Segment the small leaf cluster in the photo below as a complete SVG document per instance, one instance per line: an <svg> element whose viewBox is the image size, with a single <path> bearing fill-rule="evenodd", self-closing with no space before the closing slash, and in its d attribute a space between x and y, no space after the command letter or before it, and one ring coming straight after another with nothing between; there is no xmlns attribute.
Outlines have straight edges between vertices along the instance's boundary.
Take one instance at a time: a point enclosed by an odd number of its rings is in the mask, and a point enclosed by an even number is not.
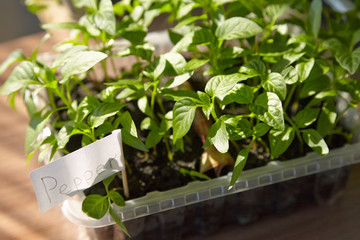
<svg viewBox="0 0 360 240"><path fill-rule="evenodd" d="M121 218L120 218L112 204L113 203L118 206L125 206L125 202L123 198L119 192L114 189L109 190L109 186L116 176L117 175L113 175L113 176L106 178L103 182L106 192L106 197L99 194L91 194L87 196L84 200L82 204L82 211L92 218L99 219L103 218L108 211L110 215L119 226L123 229L126 234L130 237L130 236L122 222Z"/></svg>
<svg viewBox="0 0 360 240"><path fill-rule="evenodd" d="M29 159L40 149L39 161L52 159L56 151L70 152L70 138L80 136L82 147L109 134L115 129L121 128L123 142L136 150L155 154L159 145L164 146L169 161L174 161L173 156L176 151L185 151L185 145L191 145L188 135L193 131L198 114L202 114L208 122L202 134L204 151L211 146L220 154L231 153L235 160L230 186L234 185L251 155L260 145L272 159L283 159L294 145L301 155L310 149L322 155L327 155L332 138L341 134L349 143L355 130L347 131L338 123L346 111L360 104L360 84L355 75L359 72L360 58L360 30L358 26L360 3L356 0L354 9L345 13L339 13L323 4L321 0L260 1L232 0L147 0L121 1L114 3L110 0L72 0L74 7L83 10L84 15L73 23L45 24L44 29L71 29L71 37L55 47L60 53L50 65L43 63L37 55L42 42L28 58L19 50L14 51L0 67L0 75L13 64L17 64L1 89L1 94L7 94L13 107L17 93L21 94L30 116L26 137L26 149ZM111 178L104 181L107 195L89 195L84 201L83 210L92 217L100 218L108 211L118 224L122 226L110 203L124 203L116 191L108 189ZM167 32L172 45L167 52L158 53L156 46L148 41L149 29L158 18L168 19ZM181 173L195 179L208 179L206 172L200 173L198 169L180 169ZM339 111L336 106L338 98L344 98L347 104L346 108ZM118 66L118 59L130 63L125 70ZM127 43L125 47L118 47L117 42L118 38ZM40 98L45 99L45 104L39 106L36 101ZM39 140L39 135L44 132L48 134ZM351 97L345 99L343 93Z"/></svg>

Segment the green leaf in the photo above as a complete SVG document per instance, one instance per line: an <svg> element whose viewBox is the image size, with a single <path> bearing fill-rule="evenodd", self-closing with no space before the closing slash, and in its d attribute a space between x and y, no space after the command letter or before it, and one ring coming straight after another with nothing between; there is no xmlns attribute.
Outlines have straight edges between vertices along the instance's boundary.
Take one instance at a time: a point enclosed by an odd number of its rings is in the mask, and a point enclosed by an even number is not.
<svg viewBox="0 0 360 240"><path fill-rule="evenodd" d="M45 160L47 157L49 153L49 148L50 148L53 146L50 144L46 145L42 145L42 146L41 150L42 149L39 154L38 157L38 163L46 162Z"/></svg>
<svg viewBox="0 0 360 240"><path fill-rule="evenodd" d="M341 50L341 49L337 51L335 57L338 63L346 70L351 74L354 74L357 70L359 68L360 62L360 47L349 53L349 51L345 51Z"/></svg>
<svg viewBox="0 0 360 240"><path fill-rule="evenodd" d="M151 126L151 130L147 137L145 141L145 145L148 149L153 147L159 143L163 137L167 129L162 129L160 128L155 124Z"/></svg>
<svg viewBox="0 0 360 240"><path fill-rule="evenodd" d="M259 95L253 104L250 105L250 109L255 113L257 118L265 123L270 126L273 127L278 130L283 130L285 129L284 118L283 112L282 103L278 96L274 93L270 92L266 92Z"/></svg>
<svg viewBox="0 0 360 240"><path fill-rule="evenodd" d="M315 62L313 58L312 58L309 60L304 62L298 63L295 67L295 68L299 75L299 78L300 82L303 82L308 78L313 67Z"/></svg>
<svg viewBox="0 0 360 240"><path fill-rule="evenodd" d="M265 12L268 17L274 22L280 17L289 9L289 5L285 4L271 4L265 8Z"/></svg>
<svg viewBox="0 0 360 240"><path fill-rule="evenodd" d="M202 59L194 58L192 59L188 62L187 63L185 66L185 70L190 71L194 70L201 67L210 61L208 60L210 59Z"/></svg>
<svg viewBox="0 0 360 240"><path fill-rule="evenodd" d="M353 32L351 41L349 49L353 49L360 40L360 29L358 29L354 32Z"/></svg>
<svg viewBox="0 0 360 240"><path fill-rule="evenodd" d="M29 116L33 116L38 111L36 103L38 103L34 100L38 97L31 94L24 94L23 99L24 102L28 112Z"/></svg>
<svg viewBox="0 0 360 240"><path fill-rule="evenodd" d="M319 103L327 99L333 99L338 96L338 92L332 89L333 90L323 91L318 93L313 97L312 97L311 101L307 104L306 108L308 108L314 106Z"/></svg>
<svg viewBox="0 0 360 240"><path fill-rule="evenodd" d="M208 29L202 28L200 29L195 31L193 34L191 45L206 45L211 44L211 43L213 40L213 34Z"/></svg>
<svg viewBox="0 0 360 240"><path fill-rule="evenodd" d="M127 111L123 113L118 117L118 120L121 124L123 127L122 131L123 130L129 132L132 136L137 137L138 137L136 126L129 112Z"/></svg>
<svg viewBox="0 0 360 240"><path fill-rule="evenodd" d="M257 137L258 138L262 137L264 135L269 131L271 127L266 124L262 123L258 123L254 126L253 131L253 135Z"/></svg>
<svg viewBox="0 0 360 240"><path fill-rule="evenodd" d="M85 29L83 30L79 30L85 32L85 36L89 37L91 36L96 38L99 39L101 38L101 32L96 26L94 22L94 14L84 14L78 21L79 25L83 27Z"/></svg>
<svg viewBox="0 0 360 240"><path fill-rule="evenodd" d="M113 8L112 1L110 0L101 0L99 5L99 9L96 13L94 17L95 23L99 29L101 29L105 31L109 34L113 36L115 35L116 31L116 21Z"/></svg>
<svg viewBox="0 0 360 240"><path fill-rule="evenodd" d="M232 140L241 140L250 137L253 133L253 131L251 129L251 125L249 121L245 119L240 119L236 117L230 116L232 117L229 117L224 121L226 125L228 134L229 134L229 139Z"/></svg>
<svg viewBox="0 0 360 240"><path fill-rule="evenodd" d="M324 49L328 49L335 53L340 50L342 50L346 49L346 47L339 39L335 38L331 38L326 40L321 43L320 48L326 50Z"/></svg>
<svg viewBox="0 0 360 240"><path fill-rule="evenodd" d="M279 57L284 55L292 50L288 42L289 38L289 34L281 34L279 31L280 27L278 24L277 30L270 39L266 41L262 40L258 51L260 56L265 56L264 60L266 60L271 62L275 62L278 60L274 60L273 57Z"/></svg>
<svg viewBox="0 0 360 240"><path fill-rule="evenodd" d="M250 150L250 146L247 147L247 148L240 150L240 151L236 159L236 160L230 183L230 185L229 189L233 187L240 175L244 167L245 167L248 156Z"/></svg>
<svg viewBox="0 0 360 240"><path fill-rule="evenodd" d="M110 215L116 223L124 232L130 239L131 237L126 228L117 212L110 206L109 211Z"/></svg>
<svg viewBox="0 0 360 240"><path fill-rule="evenodd" d="M228 93L224 98L222 102L223 105L227 105L231 103L235 102L239 104L248 104L252 103L254 98L254 94L252 88L244 84L240 83L241 84L236 84Z"/></svg>
<svg viewBox="0 0 360 240"><path fill-rule="evenodd" d="M25 58L21 50L20 49L16 49L10 54L0 66L0 76L4 72L12 65L15 63L25 59Z"/></svg>
<svg viewBox="0 0 360 240"><path fill-rule="evenodd" d="M143 26L147 28L152 24L155 18L159 16L162 12L162 10L158 9L150 9L152 10L147 10L144 12L143 19Z"/></svg>
<svg viewBox="0 0 360 240"><path fill-rule="evenodd" d="M198 99L198 96L194 91L190 90L178 90L166 89L162 89L161 91L161 95L165 98L171 100L177 101L185 97L191 98L194 99Z"/></svg>
<svg viewBox="0 0 360 240"><path fill-rule="evenodd" d="M129 146L139 150L147 152L148 150L145 145L139 138L135 137L128 132L126 131L121 131L122 137L122 141Z"/></svg>
<svg viewBox="0 0 360 240"><path fill-rule="evenodd" d="M189 79L190 79L193 74L193 72L188 72L177 76L172 79L171 79L162 87L165 88L173 88L179 86L185 82Z"/></svg>
<svg viewBox="0 0 360 240"><path fill-rule="evenodd" d="M126 39L132 43L133 45L137 45L144 44L144 40L147 34L147 32L144 28L143 26L139 26L139 27L131 29L127 29L127 30L122 32L121 35L124 39Z"/></svg>
<svg viewBox="0 0 360 240"><path fill-rule="evenodd" d="M157 64L153 71L153 73L154 79L158 79L163 73L165 69L166 65L166 59L165 55L160 55L160 57L154 61L153 62L152 64Z"/></svg>
<svg viewBox="0 0 360 240"><path fill-rule="evenodd" d="M238 17L233 17L226 20L220 24L217 28L215 32L215 34L219 39L223 40L227 40L243 38L248 38L253 36L262 32L262 28L254 22L246 18Z"/></svg>
<svg viewBox="0 0 360 240"><path fill-rule="evenodd" d="M51 116L51 112L47 112L42 116L40 112L36 113L37 114L32 115L28 126L26 131L25 148L25 153L28 154L36 141L36 140L41 132L45 127L49 120Z"/></svg>
<svg viewBox="0 0 360 240"><path fill-rule="evenodd" d="M276 93L281 100L285 100L287 91L285 80L282 75L278 73L273 72L271 73L270 73L262 83L263 88L267 91L270 92Z"/></svg>
<svg viewBox="0 0 360 240"><path fill-rule="evenodd" d="M125 206L125 202L123 196L122 198L121 194L114 190L110 190L108 194L109 198L118 206Z"/></svg>
<svg viewBox="0 0 360 240"><path fill-rule="evenodd" d="M197 178L207 180L211 180L211 178L206 175L196 171L192 170L188 170L184 168L180 168L180 173L184 175L189 175L194 178L196 177Z"/></svg>
<svg viewBox="0 0 360 240"><path fill-rule="evenodd" d="M293 66L289 66L281 71L281 73L284 77L285 81L285 83L290 85L293 84L297 83L299 79L299 76L297 71Z"/></svg>
<svg viewBox="0 0 360 240"><path fill-rule="evenodd" d="M116 174L115 174L111 175L112 176L106 178L102 181L107 191L109 188L109 186L113 181L116 176Z"/></svg>
<svg viewBox="0 0 360 240"><path fill-rule="evenodd" d="M195 113L197 106L190 98L183 98L181 99L175 103L173 110L173 141L175 142L179 139L186 135L190 128L194 119Z"/></svg>
<svg viewBox="0 0 360 240"><path fill-rule="evenodd" d="M266 74L266 67L263 61L262 61L258 58L256 58L249 61L249 62L242 66L241 67L239 70L239 72L244 73L249 75L253 75L250 77L253 77L259 75L261 76Z"/></svg>
<svg viewBox="0 0 360 240"><path fill-rule="evenodd" d="M25 88L29 85L34 84L40 84L34 72L35 66L32 62L24 61L14 68L14 69L9 77L3 85L0 91L0 94L7 95L14 93L20 90L21 89Z"/></svg>
<svg viewBox="0 0 360 240"><path fill-rule="evenodd" d="M169 52L171 53L166 53L164 56L167 62L172 66L173 70L175 70L176 74L183 74L185 70L185 67L187 63L185 59L181 54L177 53L173 53Z"/></svg>
<svg viewBox="0 0 360 240"><path fill-rule="evenodd" d="M236 47L236 46L234 47L227 47L222 49L221 54L221 58L224 59L233 59L245 56L246 55L250 52L240 47Z"/></svg>
<svg viewBox="0 0 360 240"><path fill-rule="evenodd" d="M140 57L143 59L149 61L147 62L151 62L151 61L155 48L152 44L148 43L145 43L141 45L132 45L128 48L117 53L117 56L121 57L126 56L134 55L135 56Z"/></svg>
<svg viewBox="0 0 360 240"><path fill-rule="evenodd" d="M104 137L108 134L117 129L111 122L107 121L104 122L104 123L97 128L95 129L94 134L95 138L100 139ZM90 131L90 126L88 129L89 133Z"/></svg>
<svg viewBox="0 0 360 240"><path fill-rule="evenodd" d="M222 153L226 153L228 151L229 147L229 136L226 127L226 125L222 119L218 119L211 127L209 131L209 137L211 141L214 145L217 150Z"/></svg>
<svg viewBox="0 0 360 240"><path fill-rule="evenodd" d="M207 83L205 87L205 92L212 97L217 97L221 100L227 95L230 90L234 88L234 87L238 82L243 81L251 77L245 74L235 73L236 74L224 75L219 75L211 78Z"/></svg>
<svg viewBox="0 0 360 240"><path fill-rule="evenodd" d="M299 52L301 53L295 52L289 52L285 54L284 53L283 59L287 61L288 66L298 60L303 56L305 55L305 52Z"/></svg>
<svg viewBox="0 0 360 240"><path fill-rule="evenodd" d="M134 22L138 22L142 16L145 10L145 8L143 6L139 5L137 6L133 9L133 10L130 15L132 19Z"/></svg>
<svg viewBox="0 0 360 240"><path fill-rule="evenodd" d="M316 121L319 114L320 110L319 108L307 108L298 112L295 117L295 122L299 128L304 128L309 126L314 122Z"/></svg>
<svg viewBox="0 0 360 240"><path fill-rule="evenodd" d="M92 194L87 196L84 200L82 204L82 211L88 215L89 216L96 219L100 219L105 216L105 215L109 208L109 201L107 197L106 196L102 196L98 194Z"/></svg>
<svg viewBox="0 0 360 240"><path fill-rule="evenodd" d="M353 101L358 102L356 103L360 102L360 82L356 79L347 80L349 79L344 79L336 82L336 86L340 91L344 91L349 93Z"/></svg>
<svg viewBox="0 0 360 240"><path fill-rule="evenodd" d="M140 110L148 116L152 118L154 118L154 115L150 108L149 103L148 105L148 100L147 96L144 96L140 98L137 103Z"/></svg>
<svg viewBox="0 0 360 240"><path fill-rule="evenodd" d="M316 129L322 137L324 137L329 134L334 127L335 121L336 123L337 114L336 107L334 103L330 102L325 104L324 105L318 119L317 124L317 129Z"/></svg>
<svg viewBox="0 0 360 240"><path fill-rule="evenodd" d="M72 124L67 124L61 128L58 133L56 137L57 142L59 149L61 149L65 148L65 147L68 142L70 138L73 134L74 126L73 128Z"/></svg>
<svg viewBox="0 0 360 240"><path fill-rule="evenodd" d="M64 79L68 79L71 75L78 74L85 72L91 68L99 62L103 60L107 57L107 55L101 52L93 51L82 51L74 54L66 63L63 67L61 71L61 73L64 78Z"/></svg>
<svg viewBox="0 0 360 240"><path fill-rule="evenodd" d="M271 156L273 159L276 158L286 151L291 144L295 136L295 132L293 128L286 126L284 131L281 131L273 129L269 132L269 143L271 152Z"/></svg>
<svg viewBox="0 0 360 240"><path fill-rule="evenodd" d="M211 113L211 112L214 106L215 105L211 104L211 100L208 94L204 93L205 92L198 91L197 93L201 102L202 108L202 110L205 116L209 121Z"/></svg>
<svg viewBox="0 0 360 240"><path fill-rule="evenodd" d="M61 54L57 57L56 58L52 65L53 68L56 67L63 65L70 59L74 56L73 55L86 50L88 49L88 46L84 45L75 45L67 50L63 53Z"/></svg>
<svg viewBox="0 0 360 240"><path fill-rule="evenodd" d="M194 33L195 32L190 32L186 34L176 43L176 44L171 51L172 52L178 52L182 51L187 50L188 47L193 43Z"/></svg>
<svg viewBox="0 0 360 240"><path fill-rule="evenodd" d="M94 129L102 124L103 124L106 119L118 113L121 109L127 105L128 104L122 103L111 103L105 102L96 106L91 114L90 113L89 119L89 123Z"/></svg>
<svg viewBox="0 0 360 240"><path fill-rule="evenodd" d="M75 122L79 122L83 121L88 114L93 111L96 106L100 104L99 100L93 96L86 96L80 103L78 107L76 116L75 121Z"/></svg>
<svg viewBox="0 0 360 240"><path fill-rule="evenodd" d="M50 23L41 25L42 28L46 30L59 29L71 29L71 30L75 29L84 30L84 27L78 24L79 23L71 22L65 22L61 23Z"/></svg>
<svg viewBox="0 0 360 240"><path fill-rule="evenodd" d="M299 96L301 99L304 98L315 95L317 93L330 87L331 85L331 81L329 77L325 75L320 76L322 77L317 78L313 78L309 79L305 82L303 87L301 89Z"/></svg>
<svg viewBox="0 0 360 240"><path fill-rule="evenodd" d="M319 59L318 58L315 62L313 67L306 81L307 81L315 79L322 77L328 73L330 69L330 65L326 61Z"/></svg>
<svg viewBox="0 0 360 240"><path fill-rule="evenodd" d="M97 9L97 0L72 0L73 3L76 8L79 8L86 7L84 8L95 9L93 10Z"/></svg>
<svg viewBox="0 0 360 240"><path fill-rule="evenodd" d="M320 30L321 25L322 5L322 1L320 0L313 0L311 4L310 8L306 21L306 26L309 33L310 31L310 34L316 38L317 38Z"/></svg>
<svg viewBox="0 0 360 240"><path fill-rule="evenodd" d="M306 129L308 130L303 130L302 133L303 138L306 144L314 150L314 151L323 156L328 154L330 152L326 143L319 133L315 130L313 129Z"/></svg>
<svg viewBox="0 0 360 240"><path fill-rule="evenodd" d="M203 14L199 16L193 16L186 18L178 23L175 27L175 29L178 28L180 28L186 25L189 25L194 22L200 20L207 20L207 17L209 17L205 14Z"/></svg>
<svg viewBox="0 0 360 240"><path fill-rule="evenodd" d="M195 3L196 2L186 1L180 1L180 4L178 10L176 12L176 16L179 20L180 19L184 17L192 11L194 7Z"/></svg>

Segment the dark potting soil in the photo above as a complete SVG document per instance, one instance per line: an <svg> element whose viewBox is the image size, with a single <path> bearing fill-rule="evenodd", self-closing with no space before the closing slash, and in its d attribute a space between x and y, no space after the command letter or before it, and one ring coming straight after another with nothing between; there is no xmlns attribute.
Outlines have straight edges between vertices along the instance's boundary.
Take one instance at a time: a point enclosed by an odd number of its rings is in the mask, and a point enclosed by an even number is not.
<svg viewBox="0 0 360 240"><path fill-rule="evenodd" d="M184 139L184 151L170 152L174 160L169 160L168 155L169 153L163 141L147 152L142 152L123 144L124 152L126 161L128 181L130 192L130 199L143 196L152 191L164 191L183 186L192 181L204 179L196 178L180 172L181 167L187 170L196 170L200 169L201 155L203 152L202 141L192 128ZM272 160L264 145L258 143L251 148L245 168L245 170L266 165L270 161ZM304 150L301 154L296 136L293 142L285 153L278 160L287 160L304 155L312 150L304 144ZM137 126L140 126L141 120L146 116L138 109L136 101L132 101L123 111L129 111ZM67 150L71 152L81 147L81 135L74 135L70 139ZM106 194L102 182L84 192L89 195L93 193L102 194ZM335 148L341 146L345 143L345 138L336 138L329 139L330 148ZM234 160L239 152L234 145L230 144L229 152ZM93 89L94 93L98 92L100 86L84 81L89 89ZM232 166L224 166L221 171L220 176L225 175L234 169ZM116 177L111 187L122 188L121 179ZM217 173L212 169L204 173L209 177L214 178L218 177ZM79 90L74 96L78 99L81 99L87 95L83 90ZM173 103L164 99L164 106L167 111L173 108ZM237 141L238 147L243 148L249 144L249 140ZM140 139L144 141L147 132L139 131ZM65 112L60 115L65 121L67 116ZM173 146L171 140L164 140L168 142L169 146ZM265 144L269 145L266 139L264 139ZM62 106L60 100L58 105Z"/></svg>

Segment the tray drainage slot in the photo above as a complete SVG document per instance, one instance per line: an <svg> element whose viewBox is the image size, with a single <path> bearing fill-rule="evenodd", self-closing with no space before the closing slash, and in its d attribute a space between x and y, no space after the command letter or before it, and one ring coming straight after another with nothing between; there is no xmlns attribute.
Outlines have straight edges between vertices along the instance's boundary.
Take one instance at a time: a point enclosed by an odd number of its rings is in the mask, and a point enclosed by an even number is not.
<svg viewBox="0 0 360 240"><path fill-rule="evenodd" d="M198 193L192 193L194 194L190 194L186 195L185 200L186 198L186 203L189 203L187 204L191 203L198 202L199 198Z"/></svg>
<svg viewBox="0 0 360 240"><path fill-rule="evenodd" d="M320 168L318 164L316 163L312 164L307 165L307 173L311 174L314 173L318 172Z"/></svg>
<svg viewBox="0 0 360 240"><path fill-rule="evenodd" d="M290 169L283 171L283 178L285 179L294 178L296 176L296 172L295 169Z"/></svg>
<svg viewBox="0 0 360 240"><path fill-rule="evenodd" d="M169 209L174 207L174 203L172 199L171 200L167 200L160 202L160 208L163 210Z"/></svg>
<svg viewBox="0 0 360 240"><path fill-rule="evenodd" d="M262 175L264 176L260 176L259 179L259 185L266 185L271 183L272 182L272 178L271 175Z"/></svg>

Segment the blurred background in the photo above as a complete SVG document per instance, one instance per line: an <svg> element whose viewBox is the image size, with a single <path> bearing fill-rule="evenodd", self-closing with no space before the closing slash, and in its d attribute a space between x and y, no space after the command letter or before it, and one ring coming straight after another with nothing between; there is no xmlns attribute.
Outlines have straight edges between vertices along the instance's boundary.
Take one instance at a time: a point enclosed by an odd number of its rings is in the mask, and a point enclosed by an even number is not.
<svg viewBox="0 0 360 240"><path fill-rule="evenodd" d="M40 23L36 16L29 12L26 7L22 0L0 0L0 31L1 29L0 38L0 42L2 42L28 35L34 33L41 32Z"/></svg>

